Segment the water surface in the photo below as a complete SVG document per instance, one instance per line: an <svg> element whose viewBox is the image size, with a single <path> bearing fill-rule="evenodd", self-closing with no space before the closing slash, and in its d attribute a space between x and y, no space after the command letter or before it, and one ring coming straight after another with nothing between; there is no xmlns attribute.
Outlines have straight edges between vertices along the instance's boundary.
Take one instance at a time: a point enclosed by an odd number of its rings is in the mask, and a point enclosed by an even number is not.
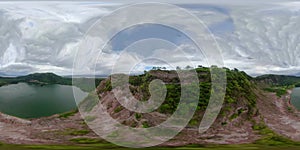
<svg viewBox="0 0 300 150"><path fill-rule="evenodd" d="M300 109L300 87L296 87L298 88L294 88L292 91L291 98L291 104L295 106L299 111Z"/></svg>
<svg viewBox="0 0 300 150"><path fill-rule="evenodd" d="M72 86L60 85L55 84L53 85L45 85L43 86L24 83L18 83L0 87L0 112L19 117L24 118L34 118L53 115L53 114L66 112L76 108L76 103L73 94L73 90ZM75 87L76 94L78 94L79 98L84 99L87 95L87 93L80 90L79 88Z"/></svg>

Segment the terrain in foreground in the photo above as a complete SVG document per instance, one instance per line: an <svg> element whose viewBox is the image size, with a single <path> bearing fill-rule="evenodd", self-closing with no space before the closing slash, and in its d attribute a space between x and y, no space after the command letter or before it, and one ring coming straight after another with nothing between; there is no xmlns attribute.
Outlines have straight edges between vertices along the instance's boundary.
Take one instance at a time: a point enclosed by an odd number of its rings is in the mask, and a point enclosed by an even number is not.
<svg viewBox="0 0 300 150"><path fill-rule="evenodd" d="M295 85L298 81L285 85L268 78L253 78L244 73L237 70L226 70L227 74L227 85L225 101L218 117L212 126L204 134L198 134L198 127L207 105L210 94L210 80L209 68L196 68L200 82L200 87L202 90L196 112L186 128L176 137L160 146L175 146L179 149L186 145L198 145L185 147L191 149L205 149L213 147L220 149L247 149L251 148L256 149L271 149L278 148L299 149L300 133L300 118L297 110L289 104L290 92L288 89ZM22 144L18 146L3 144L0 148L21 149L27 148L34 149L38 148L47 149L92 149L113 147L121 150L121 148L108 143L101 139L92 131L88 127L89 122L96 121L102 117L96 118L92 116L88 118L83 118L88 122L84 122L81 115L76 110L74 111L48 117L27 120L14 117L3 114L0 114L0 141L9 144ZM131 112L125 109L114 99L109 78L101 82L97 88L97 96L101 99L98 101L91 101L88 97L82 104L82 109L89 111L92 115L99 104L106 105L108 113L122 124L137 128L145 128L157 125L168 117L175 110L179 100L180 94L180 86L178 87L179 81L175 71L170 71L152 70L142 75L130 77L130 85L133 93L137 98L144 99L150 98L146 88L151 80L158 79L163 80L166 84L168 91L166 99L162 106L154 112L147 114L140 114ZM87 108L85 104L93 102L93 107ZM276 92L269 92L271 87ZM60 146L44 146L49 145L62 145ZM74 145L72 146L61 146L63 145ZM221 145L223 144L232 144L230 145ZM26 145L35 145L33 146L24 146Z"/></svg>

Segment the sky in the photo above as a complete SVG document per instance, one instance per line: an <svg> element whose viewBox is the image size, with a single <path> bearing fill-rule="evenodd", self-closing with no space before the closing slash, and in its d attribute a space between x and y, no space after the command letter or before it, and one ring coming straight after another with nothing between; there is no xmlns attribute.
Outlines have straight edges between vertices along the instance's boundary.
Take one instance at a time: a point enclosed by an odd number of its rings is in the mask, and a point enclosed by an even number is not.
<svg viewBox="0 0 300 150"><path fill-rule="evenodd" d="M206 1L191 0L185 1L171 0L161 0L156 2L170 3L185 9L198 18L207 26L219 46L225 67L236 68L254 76L264 74L279 74L300 75L300 2L272 0L262 2L258 0L231 0L220 2L216 0ZM78 48L90 27L101 18L109 15L121 7L144 1L130 0L109 0L87 1L74 0L72 1L0 1L0 75L11 75L15 76L38 72L53 72L60 75L71 75ZM121 31L110 40L104 49L91 50L87 49L84 55L79 58L86 62L83 72L76 72L76 74L88 74L96 63L96 74L110 74L112 69L127 70L134 72L141 72L155 66L162 66L171 69L177 66L184 67L191 62L195 66L208 64L205 60L205 56L197 47L191 38L184 33L173 28L157 24L144 24L131 27ZM130 13L122 20L134 19L138 15ZM98 39L98 45L104 46L104 42ZM102 54L101 60L97 57L100 52Z"/></svg>

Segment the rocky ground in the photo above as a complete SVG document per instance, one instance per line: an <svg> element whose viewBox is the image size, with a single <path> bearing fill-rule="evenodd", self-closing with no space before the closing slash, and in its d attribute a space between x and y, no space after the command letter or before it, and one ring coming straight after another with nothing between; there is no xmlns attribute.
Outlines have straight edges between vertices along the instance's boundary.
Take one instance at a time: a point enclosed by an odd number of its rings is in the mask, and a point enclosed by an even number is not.
<svg viewBox="0 0 300 150"><path fill-rule="evenodd" d="M290 104L290 98L291 90L288 90L288 94L285 95L281 97L282 98L277 97L275 93L265 93L258 99L258 103L257 106L260 112L263 116L264 117L264 121L272 130L281 135L283 135L291 139L296 141L300 141L300 116L299 111Z"/></svg>
<svg viewBox="0 0 300 150"><path fill-rule="evenodd" d="M0 141L11 144L69 144L72 138L81 137L96 137L94 133L90 132L80 137L76 131L84 131L88 129L86 125L83 122L79 113L78 113L73 116L69 116L68 118L60 118L58 114L50 117L46 117L38 119L27 120L14 117L3 114L0 114Z"/></svg>
<svg viewBox="0 0 300 150"><path fill-rule="evenodd" d="M84 122L79 113L74 114L66 117L61 117L58 115L36 119L27 120L14 117L3 114L0 114L0 141L5 143L16 144L75 144L71 139L82 138L96 139L99 137L90 130ZM203 144L207 143L222 144L230 144L251 143L260 138L260 135L252 129L253 122L249 121L242 121L240 117L239 117L224 125L221 124L223 118L218 118L213 126L204 133L202 134L198 134L198 128L192 127L185 128L182 132L173 139L163 144L164 145L171 145L176 146L188 144ZM279 98L273 93L260 93L257 101L257 105L260 115L259 117L264 119L265 123L278 134L288 137L296 141L300 141L300 117L298 111L289 104L290 94L291 90L289 93ZM152 114L156 117L164 118L165 116L158 114ZM121 114L125 115L126 111Z"/></svg>

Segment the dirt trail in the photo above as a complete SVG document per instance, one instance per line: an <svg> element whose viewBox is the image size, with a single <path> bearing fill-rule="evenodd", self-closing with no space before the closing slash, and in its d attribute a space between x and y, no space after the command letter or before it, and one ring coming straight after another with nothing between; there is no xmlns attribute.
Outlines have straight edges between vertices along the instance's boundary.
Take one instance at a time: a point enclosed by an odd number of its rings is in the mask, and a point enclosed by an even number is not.
<svg viewBox="0 0 300 150"><path fill-rule="evenodd" d="M67 118L61 118L57 115L37 119L27 120L10 116L0 113L0 141L2 142L14 144L73 144L69 139L81 137L94 138L100 138L91 131L88 134L80 136L75 135L65 134L66 130L70 129L79 130L90 130L88 128L82 119L80 114L78 113ZM178 135L173 139L163 144L166 145L178 146L188 144L203 144L207 143L222 144L233 144L250 143L256 141L260 136L252 130L252 123L246 120L241 116L224 125L220 124L224 121L222 117L219 117L211 128L203 134L198 134L198 127L187 127ZM297 141L300 141L300 119L299 112L294 107L289 104L291 90L289 93L279 99L274 93L266 93L260 94L257 102L257 106L267 125L273 130L279 134L283 135ZM160 115L155 115L156 120ZM108 101L112 99L107 99Z"/></svg>
<svg viewBox="0 0 300 150"><path fill-rule="evenodd" d="M16 144L61 144L72 143L68 140L75 137L75 136L65 134L67 129L74 129L78 130L88 128L81 122L83 122L80 116L80 114L76 114L66 119L64 118L60 118L56 115L49 117L45 117L37 119L27 120L14 117L0 113L0 141L5 143ZM96 137L92 132L84 136L87 137Z"/></svg>
<svg viewBox="0 0 300 150"><path fill-rule="evenodd" d="M289 89L288 93L280 98L274 93L266 93L259 98L257 102L258 104L257 106L261 114L264 118L265 123L273 130L277 133L285 136L291 138L291 139L296 141L300 141L300 120L299 111L290 104L290 96L291 92Z"/></svg>

